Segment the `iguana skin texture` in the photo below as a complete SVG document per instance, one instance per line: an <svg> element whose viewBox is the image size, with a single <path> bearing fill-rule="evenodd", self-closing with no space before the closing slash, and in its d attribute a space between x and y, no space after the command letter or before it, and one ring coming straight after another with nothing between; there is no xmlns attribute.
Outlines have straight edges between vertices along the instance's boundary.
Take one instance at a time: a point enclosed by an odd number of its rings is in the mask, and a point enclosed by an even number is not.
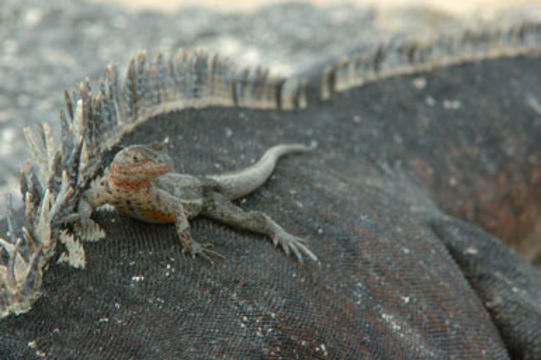
<svg viewBox="0 0 541 360"><path fill-rule="evenodd" d="M116 154L107 175L85 192L79 206L79 212L83 217L83 221L88 221L91 209L106 204L113 205L118 211L143 221L154 223L174 223L183 248L182 252L191 254L195 258L198 254L212 263L211 256L224 257L210 248L212 243L201 244L193 239L190 232L188 220L200 215L240 228L269 236L275 246L279 246L288 254L293 253L299 261L303 261L302 253L316 262L317 258L308 248L306 241L288 233L267 215L257 211L245 212L230 201L246 196L260 187L271 175L279 158L289 153L313 150L313 148L298 144L281 144L268 149L258 162L243 169L224 174L199 177L173 172L173 161L166 152L166 148L158 144L129 146Z"/></svg>
<svg viewBox="0 0 541 360"><path fill-rule="evenodd" d="M210 242L227 258L211 266L205 261L183 256L174 225L146 224L115 212L99 211L92 217L106 229L107 239L86 245L87 266L84 271L52 265L44 277L44 294L29 313L1 321L0 357L8 359L35 358L36 348L51 358L238 358L439 359L458 358L477 359L540 358L541 284L538 271L503 246L491 235L455 218L463 213L453 210L460 199L471 199L477 214L491 214L498 209L483 200L483 191L474 186L480 177L488 185L498 182L500 191L486 193L515 200L511 178L523 184L529 193L527 204L539 203L536 155L540 155L538 115L524 99L541 94L541 66L538 58L516 58L450 67L424 74L427 86L420 91L413 84L414 75L393 78L347 92L326 103L318 103L314 92L305 111L281 112L213 108L167 113L140 127L123 139L124 145L158 142L169 136L171 156L177 172L198 175L247 166L252 156L277 143L318 141L317 156L290 156L279 162L274 175L260 189L239 202L243 209L264 211L293 233L310 240L311 249L321 261L321 268L310 261L302 265L279 252L252 232L242 233L203 218L195 218L190 226L194 238ZM514 224L522 213L510 210L504 218ZM444 108L444 100L460 102L460 107ZM108 156L108 166L119 149L113 149ZM483 225L482 219L474 216L470 221ZM225 129L231 129L231 137L224 136ZM458 183L450 178L462 174Z"/></svg>

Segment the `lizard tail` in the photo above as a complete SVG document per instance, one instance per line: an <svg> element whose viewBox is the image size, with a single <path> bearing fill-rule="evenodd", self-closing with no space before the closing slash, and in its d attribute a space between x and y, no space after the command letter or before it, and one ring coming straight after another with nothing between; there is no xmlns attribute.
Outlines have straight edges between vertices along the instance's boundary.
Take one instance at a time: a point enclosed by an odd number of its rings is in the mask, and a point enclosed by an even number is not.
<svg viewBox="0 0 541 360"><path fill-rule="evenodd" d="M317 145L314 141L310 146L299 144L288 144L278 145L268 149L258 161L249 167L235 171L217 175L209 175L208 178L217 182L218 191L231 200L240 198L252 192L261 186L271 175L279 158L286 154L294 152L303 152L310 151L316 148Z"/></svg>

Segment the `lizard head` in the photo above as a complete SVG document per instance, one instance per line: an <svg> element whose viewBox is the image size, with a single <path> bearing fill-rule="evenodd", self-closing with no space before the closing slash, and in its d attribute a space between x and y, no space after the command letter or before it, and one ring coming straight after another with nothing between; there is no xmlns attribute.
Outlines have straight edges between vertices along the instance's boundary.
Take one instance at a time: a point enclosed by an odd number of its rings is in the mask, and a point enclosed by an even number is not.
<svg viewBox="0 0 541 360"><path fill-rule="evenodd" d="M116 154L113 160L111 168L111 173L116 179L128 182L136 182L148 180L152 180L173 170L173 161L166 152L164 146L157 144L151 144L147 145L135 145L129 146L123 149Z"/></svg>

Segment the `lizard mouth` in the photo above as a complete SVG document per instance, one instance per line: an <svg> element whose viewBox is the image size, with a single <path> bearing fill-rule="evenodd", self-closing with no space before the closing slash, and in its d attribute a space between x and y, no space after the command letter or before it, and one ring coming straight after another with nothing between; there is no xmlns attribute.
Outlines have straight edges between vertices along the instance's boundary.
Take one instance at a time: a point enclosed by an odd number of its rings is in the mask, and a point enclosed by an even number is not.
<svg viewBox="0 0 541 360"><path fill-rule="evenodd" d="M118 176L129 178L139 177L148 178L154 178L165 174L172 171L173 167L171 163L165 163L161 164L154 164L150 167L144 164L136 166L114 166L113 172Z"/></svg>
<svg viewBox="0 0 541 360"><path fill-rule="evenodd" d="M151 181L160 176L170 172L173 170L173 165L172 161L166 161L166 162L147 164L149 163L145 163L134 165L124 166L113 163L112 166L112 176L117 179L124 182L130 182Z"/></svg>
<svg viewBox="0 0 541 360"><path fill-rule="evenodd" d="M172 171L173 169L173 162L171 158L167 155L161 151L157 151L153 148L144 148L143 153L147 157L148 161L140 165L142 171L149 174L153 173L156 177Z"/></svg>
<svg viewBox="0 0 541 360"><path fill-rule="evenodd" d="M173 170L173 166L172 162L170 163L166 163L159 165L161 166L156 166L152 172L155 176L160 176L172 171Z"/></svg>

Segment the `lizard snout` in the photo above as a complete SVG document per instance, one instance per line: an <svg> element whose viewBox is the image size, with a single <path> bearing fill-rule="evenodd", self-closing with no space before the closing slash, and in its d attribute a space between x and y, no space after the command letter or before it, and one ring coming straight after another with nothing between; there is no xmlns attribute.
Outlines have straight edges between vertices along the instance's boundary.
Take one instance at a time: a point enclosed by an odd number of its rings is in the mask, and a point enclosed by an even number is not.
<svg viewBox="0 0 541 360"><path fill-rule="evenodd" d="M172 171L174 167L173 160L163 151L159 151L153 148L142 145L132 145L120 151L113 160L112 169L116 176L138 178L142 177L153 178L157 177Z"/></svg>

